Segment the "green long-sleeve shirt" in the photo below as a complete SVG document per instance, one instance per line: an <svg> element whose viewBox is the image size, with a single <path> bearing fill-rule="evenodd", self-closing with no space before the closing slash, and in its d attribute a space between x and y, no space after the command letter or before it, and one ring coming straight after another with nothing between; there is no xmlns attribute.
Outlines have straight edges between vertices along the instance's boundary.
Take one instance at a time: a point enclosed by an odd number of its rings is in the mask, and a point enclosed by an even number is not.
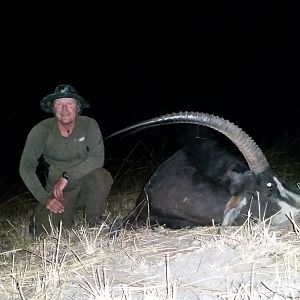
<svg viewBox="0 0 300 300"><path fill-rule="evenodd" d="M69 137L63 137L59 131L56 119L53 117L40 122L32 128L28 135L23 151L20 162L19 172L22 179L29 190L37 200L43 203L47 200L49 194L43 187L36 173L36 169L39 163L41 155L44 160L49 166L49 171L47 181L47 185L51 187L58 178L61 177L63 171L67 171L69 178L69 185L76 181L95 169L103 166L104 162L104 145L101 132L97 123L94 119L84 116L78 116L76 120L76 125Z"/></svg>

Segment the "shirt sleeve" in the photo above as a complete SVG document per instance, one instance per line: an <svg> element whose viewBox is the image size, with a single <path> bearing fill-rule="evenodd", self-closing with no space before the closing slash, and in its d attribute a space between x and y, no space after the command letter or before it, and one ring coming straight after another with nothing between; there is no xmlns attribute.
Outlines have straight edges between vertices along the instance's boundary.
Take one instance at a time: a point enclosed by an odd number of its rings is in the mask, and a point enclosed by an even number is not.
<svg viewBox="0 0 300 300"><path fill-rule="evenodd" d="M36 169L39 163L39 159L42 155L43 143L41 139L44 135L36 125L30 132L27 137L27 138L21 157L19 168L19 173L24 183L30 192L31 192L35 199L44 204L49 196L49 194L44 188L36 173Z"/></svg>
<svg viewBox="0 0 300 300"><path fill-rule="evenodd" d="M89 150L88 153L87 158L79 164L71 169L67 171L70 180L74 179L74 180L82 178L90 172L97 168L103 167L105 154L104 147L103 137L97 122L94 119L90 118L86 130L87 146Z"/></svg>

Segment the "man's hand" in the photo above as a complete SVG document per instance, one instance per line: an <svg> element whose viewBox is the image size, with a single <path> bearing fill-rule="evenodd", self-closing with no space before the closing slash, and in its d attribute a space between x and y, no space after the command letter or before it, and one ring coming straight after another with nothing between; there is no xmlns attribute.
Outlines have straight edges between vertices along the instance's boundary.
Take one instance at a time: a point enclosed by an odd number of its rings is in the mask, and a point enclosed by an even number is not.
<svg viewBox="0 0 300 300"><path fill-rule="evenodd" d="M55 213L63 213L64 211L63 198L63 191L67 184L68 184L68 180L62 177L60 177L55 183L51 194L47 201L46 200L45 207L48 209L52 212Z"/></svg>
<svg viewBox="0 0 300 300"><path fill-rule="evenodd" d="M63 199L63 191L67 184L68 184L68 180L62 177L60 177L55 183L52 192L55 198L59 199Z"/></svg>
<svg viewBox="0 0 300 300"><path fill-rule="evenodd" d="M58 199L54 197L55 196L51 194L47 201L46 200L45 207L48 209L52 212L55 213L63 213L64 211L63 199L61 198Z"/></svg>

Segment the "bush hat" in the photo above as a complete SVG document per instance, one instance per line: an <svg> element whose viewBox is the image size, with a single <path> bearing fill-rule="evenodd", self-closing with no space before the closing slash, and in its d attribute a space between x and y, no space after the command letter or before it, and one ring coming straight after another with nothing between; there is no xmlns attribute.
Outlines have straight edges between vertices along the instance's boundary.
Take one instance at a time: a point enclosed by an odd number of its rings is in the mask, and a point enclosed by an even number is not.
<svg viewBox="0 0 300 300"><path fill-rule="evenodd" d="M50 94L46 96L41 100L40 105L41 109L44 111L48 113L52 113L53 112L52 108L54 100L60 98L71 98L76 99L80 108L89 108L90 106L88 102L82 97L78 95L74 87L70 85L66 84L60 84L62 85L57 85L53 94Z"/></svg>

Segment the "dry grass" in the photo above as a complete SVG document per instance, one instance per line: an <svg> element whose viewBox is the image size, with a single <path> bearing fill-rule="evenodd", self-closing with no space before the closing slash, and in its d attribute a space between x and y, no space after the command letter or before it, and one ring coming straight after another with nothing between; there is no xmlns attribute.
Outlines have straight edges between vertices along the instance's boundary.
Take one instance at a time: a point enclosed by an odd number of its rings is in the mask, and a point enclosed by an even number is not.
<svg viewBox="0 0 300 300"><path fill-rule="evenodd" d="M190 229L172 230L161 227L151 228L141 228L136 231L124 229L118 237L110 238L107 227L87 228L78 215L76 226L73 230L53 229L49 235L34 239L27 233L29 215L32 199L29 193L25 192L10 201L10 205L2 205L0 221L0 299L47 300L95 299L100 300L141 300L222 299L227 300L250 299L300 299L300 230L291 215L289 228L274 229L266 222L254 224L248 220L243 226L230 227L220 232L218 227L206 227ZM127 159L122 166L124 171L116 173L118 185L114 188L110 197L107 211L109 223L117 216L126 214L133 206L139 191L140 181L148 176L149 168L142 169L143 162ZM297 181L299 171L297 162L286 159L282 152L273 155L271 159L276 168L277 157L285 164L285 171L280 174Z"/></svg>
<svg viewBox="0 0 300 300"><path fill-rule="evenodd" d="M268 227L267 223L255 224L247 221L243 226L230 228L220 233L218 227L171 230L162 227L152 228L142 228L137 231L124 230L117 238L110 239L104 227L94 229L83 227L71 231L57 230L42 238L30 242L26 247L3 251L0 255L1 274L0 279L0 299L160 299L296 299L300 298L299 229L295 231L290 228L277 230Z"/></svg>

